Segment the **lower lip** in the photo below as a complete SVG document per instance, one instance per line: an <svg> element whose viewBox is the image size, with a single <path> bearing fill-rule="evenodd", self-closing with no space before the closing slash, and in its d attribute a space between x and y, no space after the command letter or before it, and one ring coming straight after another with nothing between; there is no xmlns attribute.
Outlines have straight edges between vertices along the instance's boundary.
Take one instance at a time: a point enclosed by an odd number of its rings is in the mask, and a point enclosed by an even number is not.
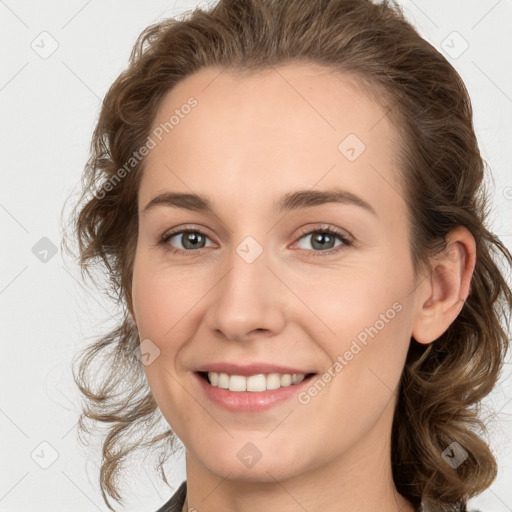
<svg viewBox="0 0 512 512"><path fill-rule="evenodd" d="M206 380L197 373L194 373L195 377L208 398L213 402L229 411L236 412L261 412L288 400L297 394L304 386L308 385L314 374L304 379L300 383L276 389L259 392L252 392L248 391L242 392L234 392L226 389L213 386Z"/></svg>

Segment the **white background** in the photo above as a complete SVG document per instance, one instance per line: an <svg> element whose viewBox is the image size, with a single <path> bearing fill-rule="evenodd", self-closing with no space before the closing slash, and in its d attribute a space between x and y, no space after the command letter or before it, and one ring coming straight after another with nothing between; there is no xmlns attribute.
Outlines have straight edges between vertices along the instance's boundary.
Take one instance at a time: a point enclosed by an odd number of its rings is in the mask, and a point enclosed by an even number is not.
<svg viewBox="0 0 512 512"><path fill-rule="evenodd" d="M45 236L59 248L61 233L59 218L64 200L77 189L102 96L125 66L135 38L148 24L192 8L199 2L148 0L143 2L86 0L33 2L0 0L0 109L1 157L0 218L2 233L0 272L0 311L2 339L0 365L0 510L6 512L106 511L97 483L98 447L85 448L77 443L75 428L80 406L70 371L70 361L75 352L114 323L115 308L92 287L81 283L77 267L58 253L43 264L31 250ZM473 101L476 131L484 157L494 174L492 227L512 250L512 143L512 2L508 0L402 0L408 16L426 39L439 48L448 43L458 53L464 43L454 30L470 45L458 58L448 57L465 81ZM485 404L499 414L491 429L491 447L498 456L501 474L492 487L470 503L486 512L512 511L512 450L511 446L512 380L509 364L500 385ZM155 511L174 492L137 464L129 481L130 496L125 511ZM58 49L45 60L30 47L45 30L58 42ZM183 457L167 464L175 487L185 478ZM30 457L35 448L41 459L51 457L52 449L39 443L48 442L59 455L49 469L43 469Z"/></svg>

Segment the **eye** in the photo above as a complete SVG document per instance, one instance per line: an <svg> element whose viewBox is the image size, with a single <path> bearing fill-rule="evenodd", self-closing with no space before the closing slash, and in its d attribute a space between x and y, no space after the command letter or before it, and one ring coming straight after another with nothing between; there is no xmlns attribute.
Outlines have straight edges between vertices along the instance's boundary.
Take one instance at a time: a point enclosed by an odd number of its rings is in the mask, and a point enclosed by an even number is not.
<svg viewBox="0 0 512 512"><path fill-rule="evenodd" d="M197 229L182 229L179 231L175 231L164 235L160 241L160 243L170 250L174 249L173 253L181 253L186 254L206 247L206 241L210 239L205 233Z"/></svg>
<svg viewBox="0 0 512 512"><path fill-rule="evenodd" d="M352 239L345 233L331 226L327 227L318 226L308 231L304 230L300 231L302 235L296 243L300 249L304 249L310 251L312 256L326 256L332 254L337 253L347 247L352 245ZM202 231L196 228L183 228L163 235L159 244L164 246L166 250L172 250L174 254L189 254L203 248L215 246L215 244L206 245L210 238ZM309 244L311 245L312 249L304 246Z"/></svg>
<svg viewBox="0 0 512 512"><path fill-rule="evenodd" d="M299 248L313 251L312 255L316 256L319 255L323 256L337 253L345 247L352 245L352 241L348 236L337 229L332 227L323 228L319 227L316 227L308 231L303 230L302 235L298 242ZM305 247L309 244L313 248ZM339 244L336 244L336 240L338 240Z"/></svg>

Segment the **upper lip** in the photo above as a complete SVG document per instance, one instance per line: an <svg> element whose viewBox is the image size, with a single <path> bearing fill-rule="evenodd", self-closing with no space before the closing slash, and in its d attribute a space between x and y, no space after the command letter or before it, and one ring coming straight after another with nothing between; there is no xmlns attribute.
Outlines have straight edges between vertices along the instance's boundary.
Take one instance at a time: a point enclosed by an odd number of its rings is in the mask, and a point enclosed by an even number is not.
<svg viewBox="0 0 512 512"><path fill-rule="evenodd" d="M284 374L305 374L314 373L313 371L273 364L263 363L254 363L242 365L224 362L217 362L203 365L195 370L198 372L206 372L225 373L231 375L252 376L250 375L275 373Z"/></svg>

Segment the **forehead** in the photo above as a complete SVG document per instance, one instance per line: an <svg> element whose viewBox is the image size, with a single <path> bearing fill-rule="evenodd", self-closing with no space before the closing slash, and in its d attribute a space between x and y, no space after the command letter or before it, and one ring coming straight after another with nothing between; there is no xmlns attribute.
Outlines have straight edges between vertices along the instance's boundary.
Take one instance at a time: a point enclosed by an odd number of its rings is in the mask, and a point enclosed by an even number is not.
<svg viewBox="0 0 512 512"><path fill-rule="evenodd" d="M147 157L139 195L140 205L165 188L206 194L219 193L223 202L231 200L250 207L251 197L261 205L261 196L278 195L293 188L325 188L332 185L341 186L355 193L364 192L368 201L379 204L391 200L400 200L397 164L399 143L397 134L384 108L364 93L361 82L354 76L341 74L317 65L295 63L252 73L241 74L218 68L204 68L183 80L163 98L151 129L156 144Z"/></svg>

